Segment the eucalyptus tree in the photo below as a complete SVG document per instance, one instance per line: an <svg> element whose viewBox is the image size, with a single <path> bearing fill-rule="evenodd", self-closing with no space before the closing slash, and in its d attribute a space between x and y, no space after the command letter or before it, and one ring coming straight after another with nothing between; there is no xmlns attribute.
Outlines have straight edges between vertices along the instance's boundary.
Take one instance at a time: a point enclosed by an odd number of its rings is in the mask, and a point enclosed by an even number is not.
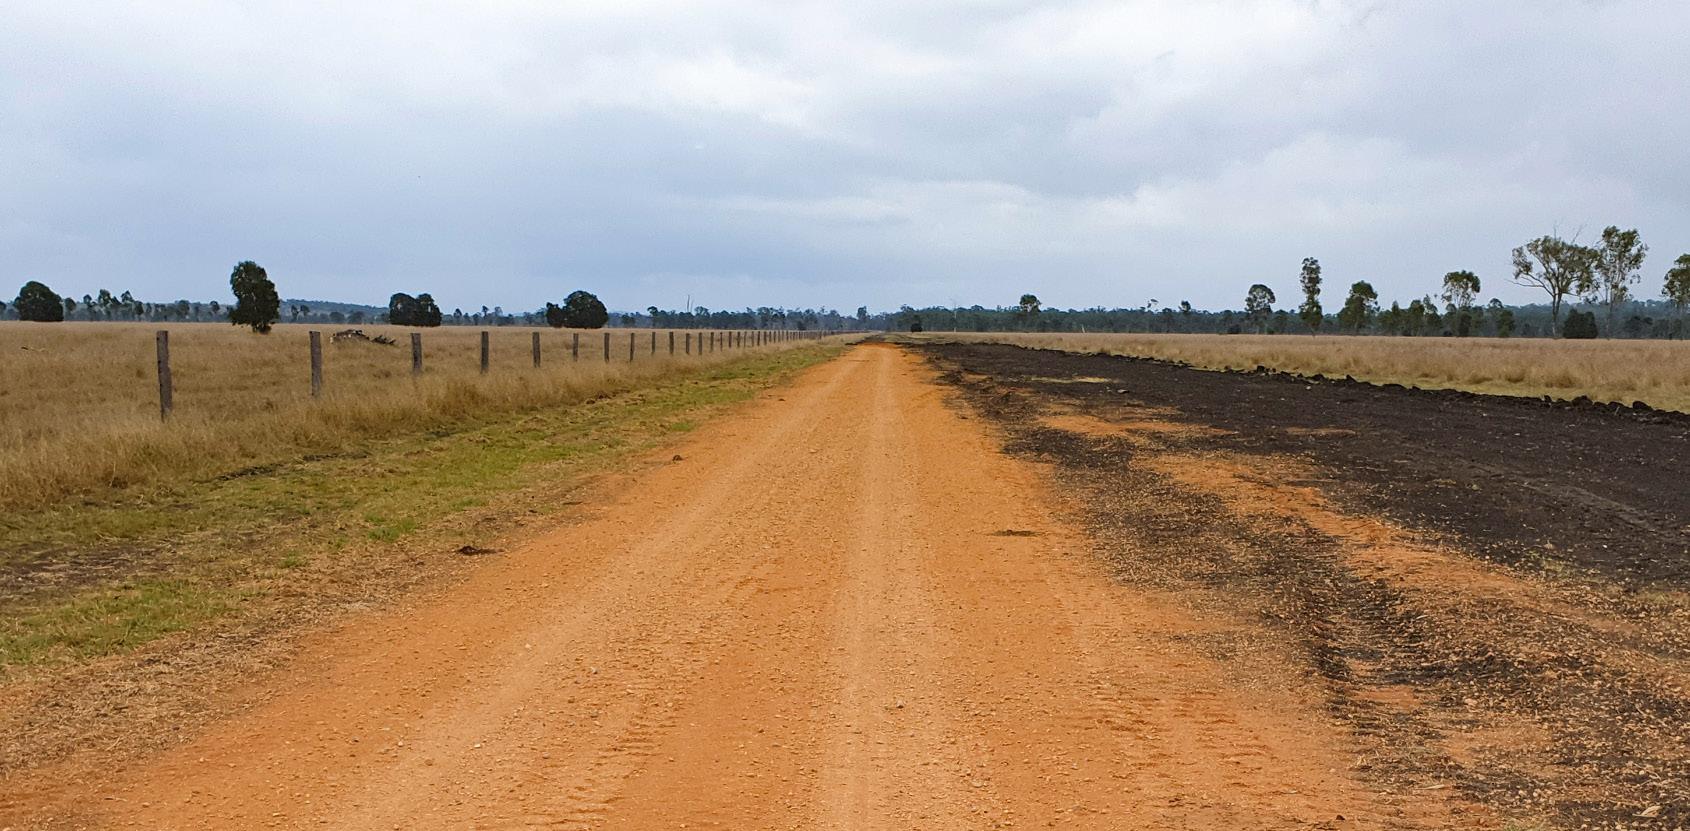
<svg viewBox="0 0 1690 831"><path fill-rule="evenodd" d="M1678 317L1677 332L1681 337L1684 324L1684 310L1690 303L1690 254L1684 254L1677 258L1673 267L1667 272L1662 293L1674 307Z"/></svg>
<svg viewBox="0 0 1690 831"><path fill-rule="evenodd" d="M1274 292L1264 284L1257 283L1250 287L1245 298L1245 311L1248 318L1257 328L1258 333L1265 331L1266 325L1273 312L1273 304L1277 301Z"/></svg>
<svg viewBox="0 0 1690 831"><path fill-rule="evenodd" d="M1471 271L1462 270L1447 273L1443 279L1442 299L1460 309L1466 309L1472 306L1474 299L1481 290L1481 282L1479 277Z"/></svg>
<svg viewBox="0 0 1690 831"><path fill-rule="evenodd" d="M1299 309L1299 316L1312 333L1317 333L1323 321L1323 311L1319 298L1322 280L1321 267L1317 259L1311 257L1303 259L1300 275L1300 284L1305 298Z"/></svg>
<svg viewBox="0 0 1690 831"><path fill-rule="evenodd" d="M1544 291L1550 299L1553 332L1559 333L1561 308L1567 296L1583 293L1591 283L1597 253L1594 249L1554 236L1543 236L1513 250L1514 282L1519 285L1538 288Z"/></svg>
<svg viewBox="0 0 1690 831"><path fill-rule="evenodd" d="M1348 297L1338 315L1338 322L1341 329L1356 333L1368 327L1378 311L1378 294L1368 281L1358 281L1351 285Z"/></svg>
<svg viewBox="0 0 1690 831"><path fill-rule="evenodd" d="M1585 287L1583 293L1587 301L1605 307L1605 331L1612 337L1615 313L1630 298L1630 286L1641 279L1640 270L1649 248L1641 243L1637 229L1623 231L1616 226L1610 226L1604 230L1592 264L1593 278Z"/></svg>

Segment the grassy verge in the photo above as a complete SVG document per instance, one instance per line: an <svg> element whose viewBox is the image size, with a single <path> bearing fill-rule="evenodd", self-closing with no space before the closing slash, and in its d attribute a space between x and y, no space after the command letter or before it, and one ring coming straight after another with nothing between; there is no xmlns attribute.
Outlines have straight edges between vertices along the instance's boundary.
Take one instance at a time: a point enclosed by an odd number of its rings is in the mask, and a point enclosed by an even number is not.
<svg viewBox="0 0 1690 831"><path fill-rule="evenodd" d="M312 397L305 362L311 326L282 324L266 336L226 325L185 324L169 326L174 408L167 424L158 412L155 327L142 324L90 323L41 324L6 322L0 326L0 476L0 524L8 515L54 507L70 500L107 500L117 493L286 464L304 455L344 454L393 434L460 428L497 416L565 405L652 384L656 378L678 377L755 352L770 352L811 343L794 339L752 348L737 336L731 349L724 333L621 330L610 334L610 355L603 350L605 333L496 327L488 331L489 371L480 372L481 330L448 326L421 332L425 372L412 376L408 328L372 327L369 332L395 340L394 346L358 341L323 344L324 384L321 397ZM543 366L534 368L530 351L536 336L542 346ZM678 334L679 348L670 355L667 336Z"/></svg>
<svg viewBox="0 0 1690 831"><path fill-rule="evenodd" d="M372 439L337 453L309 456L197 481L129 489L108 498L7 515L0 525L0 669L10 676L130 652L171 635L223 629L299 613L305 607L364 601L464 558L454 553L462 545L486 545L526 524L569 510L569 486L694 427L698 423L842 349L832 345L759 353L696 370L630 381L632 389L567 406L545 406L442 429Z"/></svg>

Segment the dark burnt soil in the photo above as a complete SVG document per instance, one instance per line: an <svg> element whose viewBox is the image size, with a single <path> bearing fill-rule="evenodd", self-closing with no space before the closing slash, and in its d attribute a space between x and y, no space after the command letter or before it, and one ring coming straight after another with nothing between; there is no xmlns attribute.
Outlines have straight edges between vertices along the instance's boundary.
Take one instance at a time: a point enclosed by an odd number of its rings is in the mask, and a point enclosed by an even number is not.
<svg viewBox="0 0 1690 831"><path fill-rule="evenodd" d="M1060 484L1122 580L1164 588L1254 621L1298 650L1305 672L1320 680L1332 719L1349 726L1357 742L1358 770L1409 803L1419 790L1448 788L1498 813L1507 828L1690 828L1690 694L1681 681L1690 662L1690 620L1680 594L1690 580L1690 416L1302 379L1267 373L1214 373L1153 361L985 345L929 345L926 353L973 407L1003 430L1007 450L1053 464ZM1218 496L1159 474L1148 457L1168 451L1192 457L1296 458L1315 473L1300 484L1315 486L1345 513L1383 515L1428 540L1513 571L1524 585L1567 602L1572 612L1550 616L1532 608L1426 593L1356 568L1336 541L1290 514L1242 517ZM1057 411L1117 420L1124 409L1156 408L1159 420L1220 429L1159 436L1157 447L1102 433L1061 430L1040 418Z"/></svg>
<svg viewBox="0 0 1690 831"><path fill-rule="evenodd" d="M1116 400L1123 395L1152 406L1175 408L1182 420L1237 432L1225 445L1238 450L1303 454L1342 474L1347 496L1414 526L1457 534L1481 555L1509 564L1571 566L1633 586L1690 585L1690 415L1447 391L1417 390L1342 380L1312 380L1290 375L1199 371L1169 363L1116 356L1085 355L1000 345L935 345L931 353L981 373L1003 379L1103 377L1111 383L1034 383L1043 393L1081 400Z"/></svg>

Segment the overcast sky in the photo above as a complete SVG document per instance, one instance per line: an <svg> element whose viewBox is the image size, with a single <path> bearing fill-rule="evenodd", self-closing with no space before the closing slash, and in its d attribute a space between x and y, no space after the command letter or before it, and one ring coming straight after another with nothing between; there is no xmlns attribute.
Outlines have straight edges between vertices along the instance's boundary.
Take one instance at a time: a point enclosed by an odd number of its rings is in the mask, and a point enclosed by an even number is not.
<svg viewBox="0 0 1690 831"><path fill-rule="evenodd" d="M1478 271L1485 299L1536 300L1508 282L1510 247L1551 230L1591 238L1609 223L1638 228L1652 249L1640 294L1655 297L1670 259L1690 250L1690 7L1684 0L1287 0L1059 2L529 2L362 4L282 2L130 3L11 0L0 13L0 294L31 278L78 297L104 286L154 300L224 298L231 265L250 258L265 266L285 296L382 303L394 291L432 291L444 307L528 309L586 287L614 308L788 306L1009 305L1025 290L1060 308L1178 303L1237 308L1249 283L1264 281L1289 300L1302 256L1323 260L1330 310L1352 280L1370 279L1387 301L1432 292L1449 269Z"/></svg>

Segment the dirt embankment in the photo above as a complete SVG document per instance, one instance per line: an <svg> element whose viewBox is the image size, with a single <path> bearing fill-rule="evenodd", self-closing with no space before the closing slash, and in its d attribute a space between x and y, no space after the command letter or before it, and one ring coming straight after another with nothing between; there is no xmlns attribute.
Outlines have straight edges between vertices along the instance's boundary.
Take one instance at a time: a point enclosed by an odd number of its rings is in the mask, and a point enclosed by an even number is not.
<svg viewBox="0 0 1690 831"><path fill-rule="evenodd" d="M1196 370L1150 361L985 345L951 345L926 350L973 406L999 427L1011 452L1054 465L1069 504L1130 587L1165 591L1201 614L1234 614L1238 629L1203 645L1242 677L1283 661L1315 680L1326 709L1358 744L1358 774L1385 791L1450 790L1524 827L1681 828L1690 822L1690 491L1682 480L1690 457L1690 419L1670 414L1559 407L1532 401Z"/></svg>
<svg viewBox="0 0 1690 831"><path fill-rule="evenodd" d="M1261 653L1242 670L1233 644L1255 638L1246 620L1197 608L1159 587L1113 581L1087 535L1060 520L1041 469L1004 455L986 425L959 408L915 355L871 345L815 370L759 407L699 430L663 465L582 522L492 559L466 582L401 610L371 616L312 641L286 676L252 691L250 708L160 757L113 771L92 756L4 783L0 827L569 828L1403 828L1495 825L1494 818L1430 779L1420 789L1383 787L1354 765L1359 746L1344 714L1331 711L1325 683L1282 654Z"/></svg>

